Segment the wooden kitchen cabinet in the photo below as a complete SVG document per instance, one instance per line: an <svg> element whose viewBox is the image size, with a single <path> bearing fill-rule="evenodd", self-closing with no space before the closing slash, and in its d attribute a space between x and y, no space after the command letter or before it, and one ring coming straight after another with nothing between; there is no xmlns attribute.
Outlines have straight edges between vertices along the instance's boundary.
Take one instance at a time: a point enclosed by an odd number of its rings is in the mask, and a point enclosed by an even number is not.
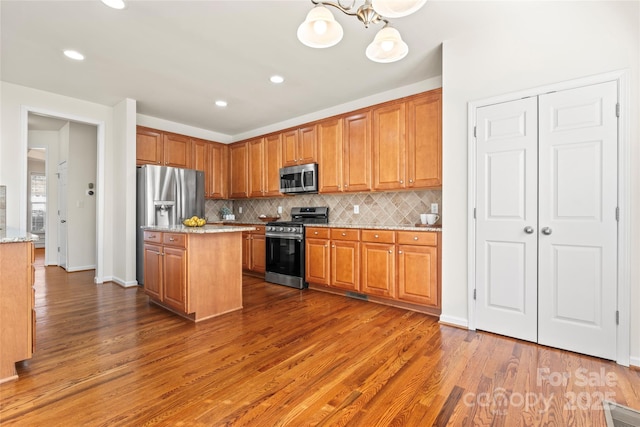
<svg viewBox="0 0 640 427"><path fill-rule="evenodd" d="M346 290L359 292L360 288L360 253L359 230L355 229L330 228L330 244L331 248L330 255L331 273L329 286Z"/></svg>
<svg viewBox="0 0 640 427"><path fill-rule="evenodd" d="M405 231L398 231L397 259L398 269L398 300L440 308L440 285L438 232L422 232L418 233Z"/></svg>
<svg viewBox="0 0 640 427"><path fill-rule="evenodd" d="M265 159L265 149L264 138L257 138L247 142L248 158L248 171L251 171L248 175L248 197L260 197L264 196Z"/></svg>
<svg viewBox="0 0 640 427"><path fill-rule="evenodd" d="M201 139L191 138L191 149L192 169L204 171L205 175L205 198L210 199L221 199L226 198L227 190L227 145Z"/></svg>
<svg viewBox="0 0 640 427"><path fill-rule="evenodd" d="M405 100L384 104L373 109L373 190L387 190L440 187L442 179L441 142L441 90L437 89Z"/></svg>
<svg viewBox="0 0 640 427"><path fill-rule="evenodd" d="M32 242L13 242L0 244L0 326L0 383L13 380L18 378L15 363L32 357L35 347L35 325L36 321L34 279L35 275L34 258L34 246Z"/></svg>
<svg viewBox="0 0 640 427"><path fill-rule="evenodd" d="M232 144L229 148L229 172L230 176L229 181L229 198L247 198L249 185L248 182L248 141Z"/></svg>
<svg viewBox="0 0 640 427"><path fill-rule="evenodd" d="M177 233L165 233L144 231L144 284L145 292L152 298L182 313L189 313L187 301L187 258L186 235Z"/></svg>
<svg viewBox="0 0 640 427"><path fill-rule="evenodd" d="M331 266L330 261L329 228L320 228L306 227L305 252L305 281L326 286L329 286L330 282Z"/></svg>
<svg viewBox="0 0 640 427"><path fill-rule="evenodd" d="M362 230L361 247L362 282L361 291L366 294L392 298L396 298L396 261L395 232L386 230Z"/></svg>
<svg viewBox="0 0 640 427"><path fill-rule="evenodd" d="M281 161L281 134L269 135L269 136L248 141L248 149L249 191L249 197L271 197L280 196L280 177L279 173Z"/></svg>
<svg viewBox="0 0 640 427"><path fill-rule="evenodd" d="M191 168L191 152L190 137L149 128L138 126L136 133L136 165L151 164L184 168Z"/></svg>
<svg viewBox="0 0 640 427"><path fill-rule="evenodd" d="M370 112L366 111L327 120L318 123L318 146L320 193L351 192L369 191L371 187L371 153Z"/></svg>
<svg viewBox="0 0 640 427"><path fill-rule="evenodd" d="M314 124L295 129L290 130L282 133L282 166L292 166L317 162L317 151L316 128Z"/></svg>
<svg viewBox="0 0 640 427"><path fill-rule="evenodd" d="M266 226L256 226L256 230L245 232L243 232L243 242L242 265L243 271L255 273L264 274L266 269L266 238L265 236Z"/></svg>

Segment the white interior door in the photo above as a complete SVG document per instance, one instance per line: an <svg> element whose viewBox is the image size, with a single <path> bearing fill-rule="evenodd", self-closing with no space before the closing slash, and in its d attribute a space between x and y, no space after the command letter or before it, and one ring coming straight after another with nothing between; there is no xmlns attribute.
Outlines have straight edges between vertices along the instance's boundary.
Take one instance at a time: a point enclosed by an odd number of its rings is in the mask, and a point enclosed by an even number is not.
<svg viewBox="0 0 640 427"><path fill-rule="evenodd" d="M483 107L477 110L476 149L477 181L476 224L476 327L480 329L535 342L537 338L537 125L537 97L532 97L511 102Z"/></svg>
<svg viewBox="0 0 640 427"><path fill-rule="evenodd" d="M539 343L610 359L616 359L617 222L616 218L617 198L617 85L615 81L581 88L540 95L539 142L540 157L539 180L539 222L541 229L539 235Z"/></svg>
<svg viewBox="0 0 640 427"><path fill-rule="evenodd" d="M65 161L58 166L58 245L58 265L61 267L66 269L67 265L67 165Z"/></svg>

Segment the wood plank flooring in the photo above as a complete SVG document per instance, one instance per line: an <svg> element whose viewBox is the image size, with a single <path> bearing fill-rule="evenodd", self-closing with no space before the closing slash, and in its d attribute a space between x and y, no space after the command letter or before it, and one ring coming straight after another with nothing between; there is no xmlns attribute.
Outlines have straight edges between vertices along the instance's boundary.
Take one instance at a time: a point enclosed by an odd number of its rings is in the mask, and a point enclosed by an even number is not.
<svg viewBox="0 0 640 427"><path fill-rule="evenodd" d="M20 380L0 385L0 425L41 426L135 426L154 425L187 426L483 426L605 426L602 398L640 409L640 373L606 361L489 334L471 332L439 324L434 317L316 291L301 291L244 277L244 310L194 324L151 304L140 288L124 289L112 283L93 285L93 271L66 274L61 268L37 266L36 274L37 348L33 358L17 364Z"/></svg>

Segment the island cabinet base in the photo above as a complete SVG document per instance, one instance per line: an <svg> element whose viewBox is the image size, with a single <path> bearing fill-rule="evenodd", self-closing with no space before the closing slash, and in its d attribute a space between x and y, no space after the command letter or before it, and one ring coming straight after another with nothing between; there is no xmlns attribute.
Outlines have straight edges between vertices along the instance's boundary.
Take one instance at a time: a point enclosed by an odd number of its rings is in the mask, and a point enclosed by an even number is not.
<svg viewBox="0 0 640 427"><path fill-rule="evenodd" d="M197 322L237 310L242 309L242 232L210 233L177 233L145 231L145 292L149 295L151 302L193 321Z"/></svg>

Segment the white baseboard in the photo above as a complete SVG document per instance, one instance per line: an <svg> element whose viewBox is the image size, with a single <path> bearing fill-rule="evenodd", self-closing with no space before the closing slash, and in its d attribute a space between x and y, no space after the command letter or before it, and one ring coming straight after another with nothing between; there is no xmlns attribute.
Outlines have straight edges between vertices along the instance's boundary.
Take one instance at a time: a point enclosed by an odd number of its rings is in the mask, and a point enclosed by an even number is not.
<svg viewBox="0 0 640 427"><path fill-rule="evenodd" d="M125 281L121 279L116 277L112 277L110 281L112 281L120 286L126 288L139 286L137 280L127 281Z"/></svg>
<svg viewBox="0 0 640 427"><path fill-rule="evenodd" d="M640 356L630 356L629 362L631 366L633 366L637 368L640 368Z"/></svg>
<svg viewBox="0 0 640 427"><path fill-rule="evenodd" d="M81 266L71 267L67 266L66 271L69 272L76 272L80 271L93 270L96 268L95 264L93 265Z"/></svg>
<svg viewBox="0 0 640 427"><path fill-rule="evenodd" d="M468 329L468 319L461 318L453 316L449 316L441 314L440 317L440 323L446 324L466 329Z"/></svg>

